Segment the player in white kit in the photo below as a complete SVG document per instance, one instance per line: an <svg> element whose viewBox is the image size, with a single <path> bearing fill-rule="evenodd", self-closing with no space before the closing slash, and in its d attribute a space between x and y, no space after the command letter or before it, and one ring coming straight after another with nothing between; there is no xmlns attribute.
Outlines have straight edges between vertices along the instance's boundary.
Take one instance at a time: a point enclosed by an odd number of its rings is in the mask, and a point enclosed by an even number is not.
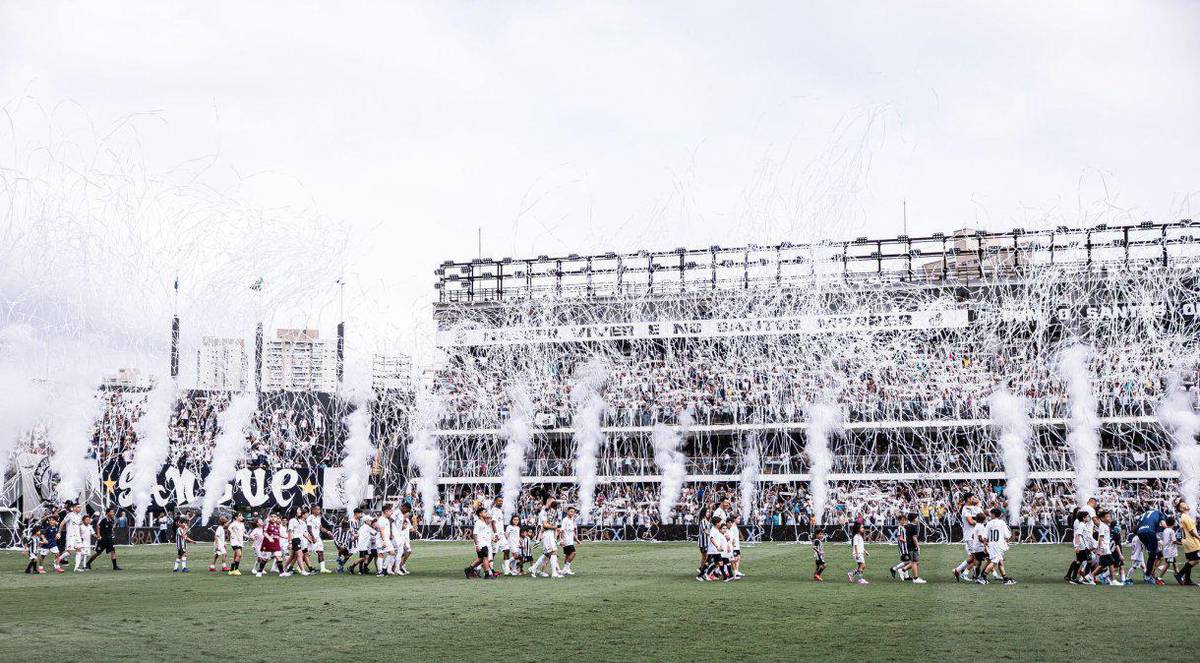
<svg viewBox="0 0 1200 663"><path fill-rule="evenodd" d="M242 550L244 546L246 537L246 531L243 513L237 512L234 516L228 527L229 533L229 546L232 551L232 562L229 568L228 575L235 576L240 576L240 564L242 556Z"/></svg>
<svg viewBox="0 0 1200 663"><path fill-rule="evenodd" d="M518 515L514 514L509 520L509 524L505 528L504 533L508 550L502 571L506 575L521 575L520 567L521 553L521 532L520 519Z"/></svg>
<svg viewBox="0 0 1200 663"><path fill-rule="evenodd" d="M508 542L505 536L502 525L505 521L503 514L503 497L497 496L492 500L492 505L488 510L489 520L493 527L494 535L494 539L489 549L493 570L495 567L495 558L499 555L502 561L508 559Z"/></svg>
<svg viewBox="0 0 1200 663"><path fill-rule="evenodd" d="M984 576L989 572L998 572L1004 585L1013 585L1017 582L1007 574L1005 564L1005 554L1009 547L1009 541L1013 535L1006 522L1002 519L1003 511L998 508L994 508L990 511L992 518L985 524L988 561Z"/></svg>
<svg viewBox="0 0 1200 663"><path fill-rule="evenodd" d="M86 566L86 560L90 557L93 538L95 533L92 523L92 515L83 515L80 523L79 530L78 550L76 554L76 562L74 570L80 572L88 570Z"/></svg>
<svg viewBox="0 0 1200 663"><path fill-rule="evenodd" d="M319 567L319 573L326 574L333 573L326 566L324 543L324 533L332 537L332 533L324 526L322 518L322 508L318 505L312 506L306 519L306 523L309 533L310 539L308 551L316 556Z"/></svg>
<svg viewBox="0 0 1200 663"><path fill-rule="evenodd" d="M565 577L560 571L557 553L558 545L558 519L555 500L549 498L538 514L538 524L541 529L541 542L543 550L542 554L530 570L530 578L536 578L540 572L541 577L547 577L546 573L541 570L549 560L551 571L550 577L559 578Z"/></svg>
<svg viewBox="0 0 1200 663"><path fill-rule="evenodd" d="M577 524L576 526L577 512L574 506L567 508L566 516L562 520L560 524L560 538L564 555L564 565L562 571L563 575L574 575L572 568L572 563L576 555L577 537Z"/></svg>
<svg viewBox="0 0 1200 663"><path fill-rule="evenodd" d="M865 577L866 558L869 554L866 550L864 537L862 533L862 523L855 522L852 527L852 538L851 542L852 558L856 567L847 573L848 579L851 583L856 583L862 585L869 584Z"/></svg>
<svg viewBox="0 0 1200 663"><path fill-rule="evenodd" d="M226 563L227 557L227 549L226 545L228 520L225 516L221 516L213 530L214 539L213 544L213 558L212 562L208 568L209 572L216 572L218 560L221 563L223 572L228 572L230 569Z"/></svg>
<svg viewBox="0 0 1200 663"><path fill-rule="evenodd" d="M55 563L56 569L62 567L63 559L68 559L71 553L78 553L81 544L80 529L82 522L81 505L70 503L62 521L61 527L65 532L65 543L64 548L57 557Z"/></svg>
<svg viewBox="0 0 1200 663"><path fill-rule="evenodd" d="M397 553L399 557L397 568L400 575L409 575L406 564L412 552L411 536L415 528L411 505L405 502L399 508L399 514L394 526L394 534L397 538Z"/></svg>
<svg viewBox="0 0 1200 663"><path fill-rule="evenodd" d="M378 577L391 574L391 570L396 560L395 542L392 536L392 521L393 507L389 504L384 504L380 517L376 520L376 527L379 533L379 550L380 560L376 565Z"/></svg>
<svg viewBox="0 0 1200 663"><path fill-rule="evenodd" d="M976 525L975 518L981 514L983 510L979 503L978 498L969 493L965 498L964 504L960 512L960 525L962 529L962 537L966 558L954 569L953 574L956 580L961 581L964 575L971 567L976 565L978 561L973 551L972 531Z"/></svg>

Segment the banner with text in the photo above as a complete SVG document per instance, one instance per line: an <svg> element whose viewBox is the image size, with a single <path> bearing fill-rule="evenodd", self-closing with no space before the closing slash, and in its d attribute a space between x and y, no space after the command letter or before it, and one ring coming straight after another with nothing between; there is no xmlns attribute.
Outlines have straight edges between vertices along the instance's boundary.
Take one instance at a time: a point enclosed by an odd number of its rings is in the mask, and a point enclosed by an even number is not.
<svg viewBox="0 0 1200 663"><path fill-rule="evenodd" d="M438 347L465 347L549 343L564 343L699 337L720 337L917 330L967 327L968 323L967 309L945 309L878 313L837 314L771 318L745 318L631 322L543 327L514 327L487 329L454 329L437 332Z"/></svg>
<svg viewBox="0 0 1200 663"><path fill-rule="evenodd" d="M244 468L237 470L232 482L225 485L220 505L240 509L277 509L315 503L322 498L322 487L316 472L307 468ZM151 492L153 507L172 508L182 506L197 506L203 498L203 476L186 467L167 466L161 471ZM102 472L104 496L123 509L133 506L132 481L132 465L112 464Z"/></svg>

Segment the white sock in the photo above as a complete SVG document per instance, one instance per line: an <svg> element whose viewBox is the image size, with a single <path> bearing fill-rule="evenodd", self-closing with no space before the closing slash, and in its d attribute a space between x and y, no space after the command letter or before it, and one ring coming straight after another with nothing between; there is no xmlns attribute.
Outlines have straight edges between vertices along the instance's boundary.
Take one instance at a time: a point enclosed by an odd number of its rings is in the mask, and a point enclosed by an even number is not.
<svg viewBox="0 0 1200 663"><path fill-rule="evenodd" d="M186 557L182 557L181 559L180 557L181 568L186 569L187 559Z"/></svg>
<svg viewBox="0 0 1200 663"><path fill-rule="evenodd" d="M956 567L956 572L957 570L960 574L965 571L968 565L968 561L964 561L957 566L959 567Z"/></svg>
<svg viewBox="0 0 1200 663"><path fill-rule="evenodd" d="M174 569L178 569L179 567L179 560L177 557L175 561L174 559L173 568Z"/></svg>
<svg viewBox="0 0 1200 663"><path fill-rule="evenodd" d="M556 575L560 573L558 559L555 555L555 557L551 557L551 564L552 574Z"/></svg>
<svg viewBox="0 0 1200 663"><path fill-rule="evenodd" d="M544 565L546 559L546 555L541 555L530 571L535 574L539 572Z"/></svg>
<svg viewBox="0 0 1200 663"><path fill-rule="evenodd" d="M79 552L80 553L76 553L76 563L75 568L80 569L84 568L84 558L83 553Z"/></svg>
<svg viewBox="0 0 1200 663"><path fill-rule="evenodd" d="M323 559L320 562L320 569L323 573L326 569L326 563Z"/></svg>

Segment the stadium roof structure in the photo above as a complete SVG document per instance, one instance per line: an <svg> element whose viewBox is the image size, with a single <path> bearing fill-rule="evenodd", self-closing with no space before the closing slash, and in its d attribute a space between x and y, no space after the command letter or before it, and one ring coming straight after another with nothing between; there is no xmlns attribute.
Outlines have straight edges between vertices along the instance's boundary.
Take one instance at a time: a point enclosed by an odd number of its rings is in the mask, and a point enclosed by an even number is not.
<svg viewBox="0 0 1200 663"><path fill-rule="evenodd" d="M538 299L581 300L624 297L671 296L709 292L799 285L817 278L857 279L933 285L962 284L994 277L1016 277L1039 266L1088 269L1135 265L1168 265L1176 261L1188 264L1200 258L1200 226L1188 219L1164 223L1143 222L1130 225L1098 225L1088 228L1016 229L1000 232L966 229L920 237L900 236L811 243L697 248L584 255L574 254L528 258L477 259L465 262L445 261L436 269L437 309L494 305Z"/></svg>

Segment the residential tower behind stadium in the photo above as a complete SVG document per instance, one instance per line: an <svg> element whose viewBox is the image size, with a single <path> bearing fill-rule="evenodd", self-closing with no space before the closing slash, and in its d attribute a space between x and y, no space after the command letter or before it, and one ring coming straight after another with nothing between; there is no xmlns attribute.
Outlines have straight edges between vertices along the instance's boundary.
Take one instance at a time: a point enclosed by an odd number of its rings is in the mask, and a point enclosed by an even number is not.
<svg viewBox="0 0 1200 663"><path fill-rule="evenodd" d="M1197 227L1183 222L999 232L963 230L949 234L764 246L718 247L442 263L437 270L437 343L447 358L430 379L437 406L436 434L443 456L440 480L451 500L466 502L499 490L509 421L527 408L535 433L521 482L536 495L553 494L571 500L577 483L578 403L572 399L583 366L601 366L604 374L596 509L590 516L598 525L654 527L695 523L702 505L727 492L736 502L748 477L755 485L748 521L774 538L802 536L812 520L810 413L813 404L831 405L842 416L832 442L831 495L820 521L835 526L860 517L871 525L890 525L901 511L918 511L934 539L956 536L955 506L967 491L1003 508L1018 509L1025 540L1060 540L1078 496L1079 468L1088 466L1069 442L1072 408L1090 407L1100 419L1095 496L1123 515L1178 494L1179 469L1171 452L1175 442L1155 413L1170 387L1182 384L1193 404L1197 374ZM1020 506L1005 501L1006 466L987 400L999 388L1025 398L1033 432L1028 451L1029 487ZM685 425L686 486L673 513L661 520L654 507L661 478L653 441L657 429ZM1084 351L1094 404L1070 397L1063 355L1075 345Z"/></svg>

